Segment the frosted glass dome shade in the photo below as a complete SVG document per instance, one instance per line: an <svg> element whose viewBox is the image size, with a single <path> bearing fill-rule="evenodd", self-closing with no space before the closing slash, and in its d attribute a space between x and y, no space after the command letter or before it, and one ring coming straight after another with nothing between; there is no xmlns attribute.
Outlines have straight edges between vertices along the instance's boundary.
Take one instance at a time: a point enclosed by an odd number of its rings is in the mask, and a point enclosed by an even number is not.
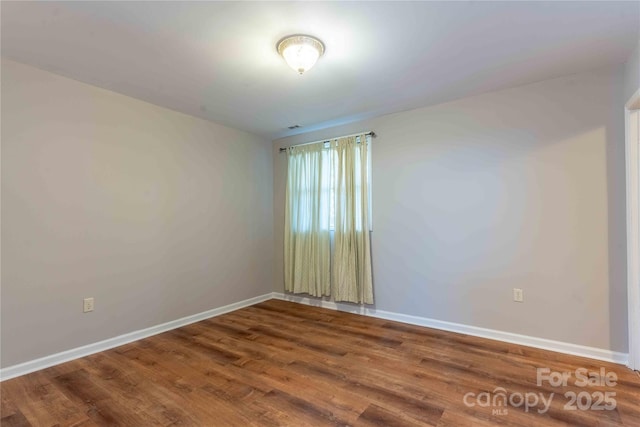
<svg viewBox="0 0 640 427"><path fill-rule="evenodd" d="M324 46L322 42L314 37L303 35L296 35L283 38L277 45L277 51L285 60L290 67L300 74L302 74L310 69L324 52Z"/></svg>

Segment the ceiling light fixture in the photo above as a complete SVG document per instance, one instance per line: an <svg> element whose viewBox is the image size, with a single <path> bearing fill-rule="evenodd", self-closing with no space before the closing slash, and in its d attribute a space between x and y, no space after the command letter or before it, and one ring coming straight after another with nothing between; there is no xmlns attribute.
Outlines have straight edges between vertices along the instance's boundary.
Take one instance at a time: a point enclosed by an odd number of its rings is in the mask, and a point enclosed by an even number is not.
<svg viewBox="0 0 640 427"><path fill-rule="evenodd" d="M284 58L288 65L301 75L310 69L315 64L319 57L323 55L325 48L324 44L318 39L307 35L292 35L284 38L279 41L276 46L278 53Z"/></svg>

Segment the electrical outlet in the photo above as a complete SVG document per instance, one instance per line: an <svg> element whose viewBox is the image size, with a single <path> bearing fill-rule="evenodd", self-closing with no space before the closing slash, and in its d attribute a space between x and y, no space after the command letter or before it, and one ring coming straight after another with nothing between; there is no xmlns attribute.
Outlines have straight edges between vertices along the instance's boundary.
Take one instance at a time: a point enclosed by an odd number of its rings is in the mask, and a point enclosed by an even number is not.
<svg viewBox="0 0 640 427"><path fill-rule="evenodd" d="M85 298L83 301L83 312L85 313L90 312L94 310L94 298L92 297L90 298Z"/></svg>
<svg viewBox="0 0 640 427"><path fill-rule="evenodd" d="M523 289L513 288L513 300L516 302L523 302Z"/></svg>

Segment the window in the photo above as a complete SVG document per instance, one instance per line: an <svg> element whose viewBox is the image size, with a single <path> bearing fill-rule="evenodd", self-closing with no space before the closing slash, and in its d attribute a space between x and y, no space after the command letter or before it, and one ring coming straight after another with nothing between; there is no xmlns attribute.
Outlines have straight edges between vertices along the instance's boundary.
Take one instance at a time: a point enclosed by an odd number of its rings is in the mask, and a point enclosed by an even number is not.
<svg viewBox="0 0 640 427"><path fill-rule="evenodd" d="M306 153L297 158L289 160L300 164L290 166L290 173L301 172L297 178L297 194L300 217L295 231L303 232L311 230L314 218L317 214L320 229L334 231L336 224L336 214L337 204L344 205L345 201L344 196L338 201L336 197L336 187L340 179L339 172L345 167L344 160L340 164L337 150L331 146L331 142L324 142L324 149L316 154L321 158L317 159L312 153ZM369 144L365 159L366 181L367 209L368 229L372 230L371 211L371 151L370 136L366 136L366 143ZM359 155L361 151L357 147L355 151L354 174L355 178L353 183L357 199L362 199L363 184L362 173L363 166ZM356 203L354 207L356 211L355 220L356 229L362 230L362 218L361 205ZM313 202L315 198L319 198L319 206L315 206ZM319 181L320 189L313 190Z"/></svg>
<svg viewBox="0 0 640 427"><path fill-rule="evenodd" d="M371 207L370 138L363 134L359 136L349 136L323 143L316 143L289 148L285 219L284 247L285 253L285 290L296 293L307 293L313 296L333 296L335 301L345 301L369 304L373 303L370 243ZM333 245L329 242L333 231Z"/></svg>

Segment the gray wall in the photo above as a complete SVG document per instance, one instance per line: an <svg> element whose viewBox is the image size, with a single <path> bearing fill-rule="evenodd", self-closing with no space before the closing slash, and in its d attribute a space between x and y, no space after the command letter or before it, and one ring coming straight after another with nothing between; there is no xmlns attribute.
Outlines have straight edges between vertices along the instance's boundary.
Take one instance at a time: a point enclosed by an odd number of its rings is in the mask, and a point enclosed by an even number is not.
<svg viewBox="0 0 640 427"><path fill-rule="evenodd" d="M3 59L2 66L2 290L2 367L15 364L271 292L273 272L272 163L270 142L264 139ZM95 312L82 314L82 298L95 297Z"/></svg>
<svg viewBox="0 0 640 427"><path fill-rule="evenodd" d="M373 186L373 224L372 243L376 307L380 309L624 352L627 351L624 172L624 156L622 67L575 75L465 99L433 107L423 108L275 141L273 149L274 168L275 290L283 291L283 213L286 170L286 157L278 153L279 147L367 130L378 133L372 148ZM525 303L512 302L513 287L523 288Z"/></svg>
<svg viewBox="0 0 640 427"><path fill-rule="evenodd" d="M624 77L624 99L625 103L631 98L640 87L640 40L638 45L625 64Z"/></svg>

